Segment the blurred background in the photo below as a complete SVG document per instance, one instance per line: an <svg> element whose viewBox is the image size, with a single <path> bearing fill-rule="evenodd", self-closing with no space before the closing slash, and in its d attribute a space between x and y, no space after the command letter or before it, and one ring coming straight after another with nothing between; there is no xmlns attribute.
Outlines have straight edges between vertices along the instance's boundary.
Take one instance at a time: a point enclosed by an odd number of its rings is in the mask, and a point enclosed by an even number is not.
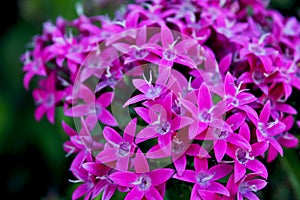
<svg viewBox="0 0 300 200"><path fill-rule="evenodd" d="M32 37L42 32L42 23L47 20L55 21L56 17L61 16L70 20L76 18L75 6L76 0L12 0L3 2L1 7L0 18L0 103L0 191L1 199L43 199L47 200L64 199L70 199L75 186L67 180L72 179L72 177L68 170L72 158L65 158L65 154L62 148L62 143L68 139L60 125L60 114L59 110L56 125L51 125L44 117L40 122L36 122L34 118L34 103L31 95L31 91L26 91L23 87L22 81L23 75L20 60L20 56L25 50ZM274 162L268 165L270 172L269 185L260 196L264 199L288 199L292 200L296 199L300 200L300 174L299 149L292 149L285 152L284 158L279 158ZM272 0L270 6L281 11L285 15L293 15L299 17L300 0ZM103 4L103 0L86 0L90 6L88 8L89 14L111 14L116 8L120 6L119 1L113 1L115 4ZM300 107L298 102L298 110L300 113ZM295 102L297 98L290 100Z"/></svg>

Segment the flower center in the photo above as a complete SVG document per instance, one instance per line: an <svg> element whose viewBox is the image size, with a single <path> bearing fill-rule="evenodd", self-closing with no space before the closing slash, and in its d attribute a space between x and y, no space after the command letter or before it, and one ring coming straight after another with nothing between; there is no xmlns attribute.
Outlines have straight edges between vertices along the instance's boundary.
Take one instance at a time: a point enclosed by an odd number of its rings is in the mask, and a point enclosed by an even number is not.
<svg viewBox="0 0 300 200"><path fill-rule="evenodd" d="M151 84L150 87L146 94L144 95L148 98L151 99L153 99L159 96L162 90L161 87L153 87Z"/></svg>
<svg viewBox="0 0 300 200"><path fill-rule="evenodd" d="M258 70L256 70L252 73L252 77L255 84L259 84L263 82L265 78L264 74L262 74L264 73Z"/></svg>
<svg viewBox="0 0 300 200"><path fill-rule="evenodd" d="M210 122L212 117L211 113L207 112L208 111L204 111L200 113L198 117L198 119L202 122Z"/></svg>
<svg viewBox="0 0 300 200"><path fill-rule="evenodd" d="M170 49L169 50L165 50L163 53L163 57L167 60L169 61L173 61L176 57L177 56L175 51Z"/></svg>
<svg viewBox="0 0 300 200"><path fill-rule="evenodd" d="M47 95L47 96L44 103L46 107L50 108L51 107L55 104L55 98L54 94L51 94Z"/></svg>
<svg viewBox="0 0 300 200"><path fill-rule="evenodd" d="M257 186L255 185L248 185L248 184L244 182L240 184L238 190L239 188L239 192L243 194L250 192L256 192L257 190Z"/></svg>
<svg viewBox="0 0 300 200"><path fill-rule="evenodd" d="M253 160L253 157L250 157L249 153L250 152L246 150L241 148L238 148L235 153L237 161L241 164L246 164L249 160Z"/></svg>
<svg viewBox="0 0 300 200"><path fill-rule="evenodd" d="M139 189L144 191L147 190L148 190L151 185L151 178L148 176L144 174L140 176L136 181L137 182L132 183L135 185L139 185L138 186Z"/></svg>
<svg viewBox="0 0 300 200"><path fill-rule="evenodd" d="M213 132L213 136L214 134L215 138L220 139L226 139L228 137L229 133L228 131L223 131L217 128L214 128Z"/></svg>
<svg viewBox="0 0 300 200"><path fill-rule="evenodd" d="M231 103L234 107L236 107L240 104L239 103L238 99L234 98Z"/></svg>
<svg viewBox="0 0 300 200"><path fill-rule="evenodd" d="M118 154L120 157L124 157L128 156L130 152L131 146L128 142L124 142L120 144L119 147Z"/></svg>
<svg viewBox="0 0 300 200"><path fill-rule="evenodd" d="M202 172L201 172L197 175L196 179L198 183L202 186L208 186L210 185L210 181L214 176L214 174L209 174Z"/></svg>
<svg viewBox="0 0 300 200"><path fill-rule="evenodd" d="M160 122L160 123L156 125L156 130L159 134L163 135L167 134L170 130L171 128L171 124L167 121L164 121Z"/></svg>
<svg viewBox="0 0 300 200"><path fill-rule="evenodd" d="M256 54L257 55L264 55L265 53L265 49L262 47L256 44L250 44L249 49L250 50Z"/></svg>
<svg viewBox="0 0 300 200"><path fill-rule="evenodd" d="M135 58L139 59L143 59L149 55L149 52L145 49L140 49L135 51L134 50L133 54Z"/></svg>

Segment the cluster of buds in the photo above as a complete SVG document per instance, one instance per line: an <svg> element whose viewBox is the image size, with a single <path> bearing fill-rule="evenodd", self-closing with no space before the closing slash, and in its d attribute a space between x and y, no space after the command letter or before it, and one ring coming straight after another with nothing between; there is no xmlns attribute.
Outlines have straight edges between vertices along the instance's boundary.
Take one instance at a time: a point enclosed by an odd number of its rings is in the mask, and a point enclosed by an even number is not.
<svg viewBox="0 0 300 200"><path fill-rule="evenodd" d="M266 186L269 173L264 163L271 162L279 155L283 156L284 152L283 148L292 148L298 146L298 140L289 130L296 125L295 117L298 111L287 101L295 89L300 89L300 24L295 17L286 18L276 11L267 8L262 2L257 0L204 1L164 0L144 1L140 0L133 4L129 4L112 20L104 16L87 16L80 10L78 18L70 22L59 17L55 24L48 22L44 23L43 33L33 38L33 48L23 54L22 59L24 66L24 87L28 89L32 79L37 81L33 90L33 97L36 103L35 119L39 120L45 115L51 123L55 123L55 111L58 106L63 108L65 116L74 119L74 124L61 123L69 139L63 146L68 156L74 155L70 170L77 179L72 181L80 184L71 197L77 199L83 196L87 199L93 199L102 194L102 199L110 199L117 190L127 193L126 199L163 199L168 188L166 184L175 180L185 182L191 189L190 199L258 199L255 193Z"/></svg>

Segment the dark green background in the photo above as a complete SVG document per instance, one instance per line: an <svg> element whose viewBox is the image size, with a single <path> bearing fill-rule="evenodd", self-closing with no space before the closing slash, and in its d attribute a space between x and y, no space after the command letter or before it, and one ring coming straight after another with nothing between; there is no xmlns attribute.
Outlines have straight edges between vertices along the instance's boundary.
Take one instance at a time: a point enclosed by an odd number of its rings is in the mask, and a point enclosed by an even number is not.
<svg viewBox="0 0 300 200"><path fill-rule="evenodd" d="M0 16L0 105L0 199L70 199L73 190L75 185L67 181L73 178L68 169L72 158L66 158L62 148L62 143L68 139L60 126L61 110L58 110L56 118L56 125L51 125L45 118L39 123L34 120L34 103L31 96L31 91L25 91L22 84L22 66L20 62L20 56L25 50L28 43L34 35L41 33L42 27L42 23L47 20L54 20L58 15L71 20L76 17L74 0L13 0L2 2ZM284 158L279 158L275 162L268 165L270 172L269 185L260 196L264 199L300 199L300 173L299 150L287 150ZM279 10L285 15L297 15L299 18L299 0L273 0L270 5ZM96 6L95 1L87 0L85 3L89 2L89 12L94 13L111 14L114 8L120 5L102 5L102 7ZM299 91L295 91L296 95L295 100L291 100L294 105L297 105L297 110L300 111L299 106L296 101ZM170 194L168 199L172 199Z"/></svg>

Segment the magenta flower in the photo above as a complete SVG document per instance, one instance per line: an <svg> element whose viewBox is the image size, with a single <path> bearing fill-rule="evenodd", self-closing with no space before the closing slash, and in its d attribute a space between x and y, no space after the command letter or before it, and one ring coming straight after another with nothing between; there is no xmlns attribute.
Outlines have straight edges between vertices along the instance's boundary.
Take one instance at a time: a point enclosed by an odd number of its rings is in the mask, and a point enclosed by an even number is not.
<svg viewBox="0 0 300 200"><path fill-rule="evenodd" d="M31 80L34 76L42 76L42 77L47 75L46 73L46 69L45 62L48 61L49 57L46 50L43 51L41 45L37 40L35 49L31 52L28 51L24 53L23 57L22 55L22 60L24 64L23 71L27 72L26 73L26 75L24 77L24 86L27 90L29 88L29 84Z"/></svg>
<svg viewBox="0 0 300 200"><path fill-rule="evenodd" d="M156 107L154 106L149 109L141 107L136 107L135 110L140 117L149 125L138 133L136 137L136 143L140 143L146 140L157 137L159 146L166 151L169 156L171 152L171 148L172 134L176 131L186 126L187 126L194 121L188 117L182 116L178 116L172 117L172 93L169 93L165 98L165 99L159 102L159 106ZM155 102L158 103L158 101Z"/></svg>
<svg viewBox="0 0 300 200"><path fill-rule="evenodd" d="M116 126L117 124L116 120L115 119L112 115L107 109L107 108L111 103L113 99L113 94L112 92L108 92L101 94L96 100L94 93L87 87L83 85L79 86L79 90L78 95L77 93L78 98L83 99L83 100L85 104L82 104L76 105L69 109L65 111L66 116L79 117L85 116L87 117L86 121L87 121L89 127L94 128L94 127L98 121L98 120L105 124L112 126Z"/></svg>
<svg viewBox="0 0 300 200"><path fill-rule="evenodd" d="M48 119L51 123L54 123L55 112L55 108L56 104L57 103L63 98L64 94L60 91L56 91L55 84L56 84L55 73L53 73L55 72L51 73L49 77L42 82L41 85L45 89L35 89L33 92L33 96L35 100L35 101L38 106L35 112L35 116L36 120L41 120L41 119L45 113Z"/></svg>
<svg viewBox="0 0 300 200"><path fill-rule="evenodd" d="M163 198L156 188L158 186L164 183L169 179L170 179L174 172L174 169L163 168L162 169L158 169L153 171L144 173L124 172L116 172L110 175L109 178L115 183L121 186L127 187L131 188L131 191L126 195L125 200L135 199L140 200L144 197L148 199L153 199L162 200Z"/></svg>
<svg viewBox="0 0 300 200"><path fill-rule="evenodd" d="M254 178L258 175L254 173L250 174L248 174L241 179L240 181L236 183L234 180L233 175L230 177L226 186L230 192L230 199L235 199L236 196L237 200L242 200L245 198L249 199L250 200L259 200L259 198L254 194L258 191L264 188L267 184L267 183L265 180L261 179L256 179Z"/></svg>
<svg viewBox="0 0 300 200"><path fill-rule="evenodd" d="M246 111L247 114L247 112L246 108L243 105L249 104L257 100L257 98L253 95L249 93L245 92L248 89L244 89L244 90L241 88L242 82L239 83L238 87L236 86L234 78L230 73L227 73L224 81L225 99L227 101L228 105L227 110L229 110L235 108L239 108Z"/></svg>
<svg viewBox="0 0 300 200"><path fill-rule="evenodd" d="M265 34L261 36L258 41L254 41L253 43L248 43L247 46L240 50L240 56L243 57L250 54L257 56L260 60L261 61L266 72L267 73L269 73L273 71L272 60L270 56L274 56L278 55L279 52L273 48L269 47L265 47L266 41L270 35L271 34Z"/></svg>
<svg viewBox="0 0 300 200"><path fill-rule="evenodd" d="M232 166L225 164L221 164L214 166L209 169L208 168L208 163L207 158L199 158L195 157L194 159L194 163L195 171L191 170L185 170L182 175L180 175L176 174L172 177L183 181L194 183L194 186L192 190L191 197L190 199L200 199L205 198L201 196L203 191L205 192L208 191L212 193L215 193L227 196L229 196L229 193L227 189L221 184L217 182L216 181L228 175L232 170Z"/></svg>
<svg viewBox="0 0 300 200"><path fill-rule="evenodd" d="M144 74L143 75L143 79L134 79L133 81L133 85L143 94L139 94L127 100L123 106L124 107L128 106L135 103L146 100L154 100L159 97L165 92L167 88L165 87L166 79L166 74L168 78L168 70L164 70L164 72L160 73L158 78L155 83L155 85L152 84L152 74L151 70L150 72L149 82L146 78Z"/></svg>
<svg viewBox="0 0 300 200"><path fill-rule="evenodd" d="M234 181L237 182L242 179L242 178L246 173L246 169L248 169L258 174L264 178L267 178L268 174L268 172L266 168L257 158L258 156L262 156L266 151L268 147L268 143L264 142L259 142L261 143L257 143L251 144L251 148L246 148L233 145L228 146L227 151L226 153L232 158L234 159ZM239 135L243 136L247 141L250 141L250 131L249 126L245 123L240 127L239 134Z"/></svg>
<svg viewBox="0 0 300 200"><path fill-rule="evenodd" d="M189 139L193 139L202 132L210 125L212 125L218 128L222 129L225 123L222 118L222 115L225 111L225 106L222 104L213 105L212 100L211 94L209 89L205 83L203 83L200 88L197 92L197 107L191 102L190 102L186 100L182 99L182 104L186 109L190 111L195 121L189 126Z"/></svg>
<svg viewBox="0 0 300 200"><path fill-rule="evenodd" d="M136 128L136 122L137 122L136 118L132 120L131 120L124 130L123 138L113 129L107 126L104 128L103 133L105 139L108 143L109 146L102 151L96 156L96 160L102 163L109 163L116 160L116 164L115 168L120 171L127 171L130 157L132 156L136 148L136 146L134 143L134 139Z"/></svg>
<svg viewBox="0 0 300 200"><path fill-rule="evenodd" d="M286 126L284 132L281 134L274 136L274 139L282 146L288 148L292 148L297 146L299 142L297 138L295 136L288 132L292 127L294 123L294 118L290 115L282 119L282 121L285 125ZM270 145L268 154L267 161L270 162L274 160L277 156L278 155L278 151L272 146L274 145Z"/></svg>
<svg viewBox="0 0 300 200"><path fill-rule="evenodd" d="M85 195L85 200L87 200L91 198L93 199L97 197L101 192L102 194L102 200L110 200L115 191L118 187L119 186L115 184L109 179L109 175L112 171L112 169L101 164L99 164L92 162L87 162L82 165L82 167L75 169L71 172L79 179L71 182L85 182L79 186L73 193L72 198L73 200L78 199L84 195ZM124 188L119 188L122 192L126 191L126 189Z"/></svg>
<svg viewBox="0 0 300 200"><path fill-rule="evenodd" d="M281 146L278 142L274 137L282 133L283 133L286 128L285 124L279 121L278 119L273 122L269 122L271 111L271 104L269 100L264 106L261 112L259 117L259 121L257 123L257 127L256 134L258 142L268 141L270 145L271 146L276 149L281 156L283 155L283 150Z"/></svg>

